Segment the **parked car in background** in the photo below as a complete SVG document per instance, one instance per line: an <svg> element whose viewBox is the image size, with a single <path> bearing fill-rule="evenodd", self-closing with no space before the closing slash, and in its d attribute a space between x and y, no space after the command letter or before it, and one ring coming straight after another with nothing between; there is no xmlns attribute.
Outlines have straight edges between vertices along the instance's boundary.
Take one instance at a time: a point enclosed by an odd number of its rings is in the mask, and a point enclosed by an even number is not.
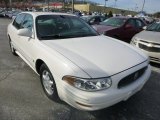
<svg viewBox="0 0 160 120"><path fill-rule="evenodd" d="M5 15L5 17L11 18L14 17L22 11L17 10L19 11L16 10L14 11L8 11Z"/></svg>
<svg viewBox="0 0 160 120"><path fill-rule="evenodd" d="M8 17L14 19L20 12L21 14L21 11L14 11L11 16Z"/></svg>
<svg viewBox="0 0 160 120"><path fill-rule="evenodd" d="M9 18L11 15L12 17L12 15L14 11L8 11L4 14L6 15L4 16Z"/></svg>
<svg viewBox="0 0 160 120"><path fill-rule="evenodd" d="M125 43L109 37L105 36L101 36L89 25L85 21L74 15L62 13L34 12L24 12L17 15L17 16L11 24L9 24L7 33L9 40L11 51L14 55L19 55L36 73L40 75L41 83L45 93L50 99L55 100L60 99L77 108L83 110L96 110L108 107L121 101L126 100L137 92L142 89L142 88L149 78L151 71L147 56L142 52L134 47Z"/></svg>
<svg viewBox="0 0 160 120"><path fill-rule="evenodd" d="M89 15L87 16L82 16L81 18L86 21L89 25L93 25L98 24L101 22L102 22L107 19L105 16L96 16L98 15L94 16Z"/></svg>
<svg viewBox="0 0 160 120"><path fill-rule="evenodd" d="M0 12L0 17L5 17L5 11L3 10L1 11Z"/></svg>
<svg viewBox="0 0 160 120"><path fill-rule="evenodd" d="M146 23L140 19L136 18L128 17L114 17L107 19L99 24L100 25L93 25L94 28L101 34L102 34L115 38L119 39L128 43L130 42L132 37L137 33L138 33L143 30L143 27L146 26Z"/></svg>
<svg viewBox="0 0 160 120"><path fill-rule="evenodd" d="M154 21L155 20L151 17L145 16L141 17L139 17L140 19L144 21L148 24L152 24Z"/></svg>
<svg viewBox="0 0 160 120"><path fill-rule="evenodd" d="M132 38L131 45L138 47L144 51L144 52L150 56L150 61L158 63L160 63L160 22L155 22L157 23L154 23L147 27L146 30L143 31L137 34Z"/></svg>

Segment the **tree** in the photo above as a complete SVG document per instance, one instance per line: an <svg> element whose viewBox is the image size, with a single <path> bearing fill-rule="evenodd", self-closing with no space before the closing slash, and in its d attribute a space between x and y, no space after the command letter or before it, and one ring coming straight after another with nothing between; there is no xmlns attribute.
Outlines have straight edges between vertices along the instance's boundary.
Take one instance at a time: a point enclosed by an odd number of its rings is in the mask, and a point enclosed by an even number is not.
<svg viewBox="0 0 160 120"><path fill-rule="evenodd" d="M112 11L109 11L109 13L108 17L113 17Z"/></svg>
<svg viewBox="0 0 160 120"><path fill-rule="evenodd" d="M154 13L153 16L159 18L160 18L160 12L156 12L158 13Z"/></svg>

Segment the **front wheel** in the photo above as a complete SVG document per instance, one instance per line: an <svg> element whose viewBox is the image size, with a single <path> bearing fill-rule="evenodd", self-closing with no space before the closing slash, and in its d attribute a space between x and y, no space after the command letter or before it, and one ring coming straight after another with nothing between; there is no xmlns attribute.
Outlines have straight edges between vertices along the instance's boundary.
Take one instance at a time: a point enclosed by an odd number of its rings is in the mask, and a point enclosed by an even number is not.
<svg viewBox="0 0 160 120"><path fill-rule="evenodd" d="M54 101L59 101L59 99L56 86L54 79L49 69L46 64L42 64L40 68L40 77L42 86L44 91L48 98L49 98Z"/></svg>

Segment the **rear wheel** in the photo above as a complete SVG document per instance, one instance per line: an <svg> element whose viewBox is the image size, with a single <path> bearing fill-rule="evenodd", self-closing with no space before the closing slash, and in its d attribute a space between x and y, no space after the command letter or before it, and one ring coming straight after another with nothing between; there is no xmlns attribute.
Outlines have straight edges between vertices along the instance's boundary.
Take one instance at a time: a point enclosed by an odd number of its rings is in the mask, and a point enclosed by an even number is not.
<svg viewBox="0 0 160 120"><path fill-rule="evenodd" d="M10 38L9 39L9 43L11 51L13 55L18 56L16 52L14 51L16 51Z"/></svg>
<svg viewBox="0 0 160 120"><path fill-rule="evenodd" d="M48 98L49 98L54 101L59 101L60 100L58 96L56 85L53 77L49 69L46 64L42 64L40 68L40 77L42 86L44 91Z"/></svg>

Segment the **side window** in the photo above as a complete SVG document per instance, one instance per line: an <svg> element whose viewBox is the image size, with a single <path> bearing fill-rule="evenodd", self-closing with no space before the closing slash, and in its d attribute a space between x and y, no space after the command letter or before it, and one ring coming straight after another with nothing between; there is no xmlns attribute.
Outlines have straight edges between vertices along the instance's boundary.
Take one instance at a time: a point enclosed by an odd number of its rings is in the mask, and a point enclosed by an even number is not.
<svg viewBox="0 0 160 120"><path fill-rule="evenodd" d="M105 17L100 17L101 22L103 22L105 19Z"/></svg>
<svg viewBox="0 0 160 120"><path fill-rule="evenodd" d="M136 24L134 19L129 19L127 23L128 24L134 26L132 27L136 27Z"/></svg>
<svg viewBox="0 0 160 120"><path fill-rule="evenodd" d="M140 20L136 19L136 27L138 28L142 28L144 25L144 23Z"/></svg>
<svg viewBox="0 0 160 120"><path fill-rule="evenodd" d="M14 21L13 23L13 27L14 25L17 29L21 29L22 25L21 27L21 24L25 16L25 14L21 14L17 15L17 16Z"/></svg>
<svg viewBox="0 0 160 120"><path fill-rule="evenodd" d="M31 30L32 32L33 24L33 19L32 15L26 14L26 15L22 23L22 28L27 28Z"/></svg>

